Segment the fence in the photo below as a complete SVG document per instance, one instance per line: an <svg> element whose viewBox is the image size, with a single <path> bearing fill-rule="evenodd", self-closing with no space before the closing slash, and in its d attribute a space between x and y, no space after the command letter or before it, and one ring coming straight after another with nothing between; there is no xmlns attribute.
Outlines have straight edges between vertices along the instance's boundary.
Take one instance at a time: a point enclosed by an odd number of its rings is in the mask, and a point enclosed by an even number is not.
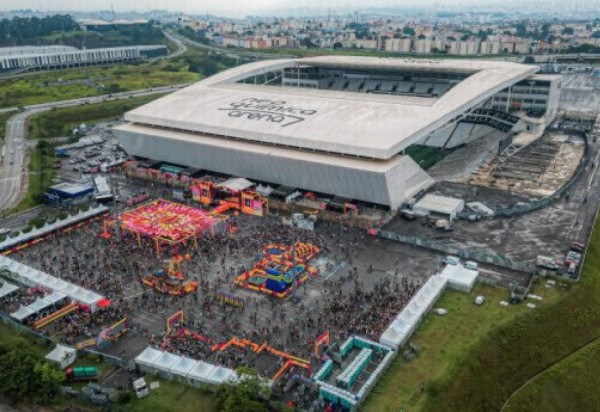
<svg viewBox="0 0 600 412"><path fill-rule="evenodd" d="M496 254L488 249L476 248L472 248L462 245L444 243L416 236L408 236L389 231L381 230L377 230L377 236L388 239L411 245L425 248L448 255L455 255L464 259L468 259L492 265L532 274L535 270L535 265L531 264L513 261L504 256Z"/></svg>
<svg viewBox="0 0 600 412"><path fill-rule="evenodd" d="M94 356L102 358L104 362L117 366L121 368L125 368L127 363L124 359L120 358L104 353L93 350L88 348L81 349L81 351L88 355Z"/></svg>

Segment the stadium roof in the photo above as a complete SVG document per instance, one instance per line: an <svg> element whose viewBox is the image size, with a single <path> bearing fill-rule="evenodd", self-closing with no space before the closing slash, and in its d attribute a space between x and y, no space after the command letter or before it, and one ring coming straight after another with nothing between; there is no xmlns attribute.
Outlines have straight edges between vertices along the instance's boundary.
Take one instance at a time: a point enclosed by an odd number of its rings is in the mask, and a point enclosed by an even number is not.
<svg viewBox="0 0 600 412"><path fill-rule="evenodd" d="M458 60L428 60L342 56L325 56L312 58L263 61L239 66L206 79L127 113L125 117L130 122L257 142L328 152L383 159L389 158L503 89L535 73L538 67L500 61ZM464 73L470 75L439 98L430 98L298 88L286 86L281 87L236 83L245 78L297 66L310 66L427 72Z"/></svg>

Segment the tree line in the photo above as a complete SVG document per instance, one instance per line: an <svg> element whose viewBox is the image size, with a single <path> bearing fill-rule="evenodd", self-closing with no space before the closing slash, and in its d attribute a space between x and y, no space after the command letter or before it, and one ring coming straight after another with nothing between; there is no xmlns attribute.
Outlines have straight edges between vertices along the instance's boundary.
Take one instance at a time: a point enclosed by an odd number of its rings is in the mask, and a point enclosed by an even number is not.
<svg viewBox="0 0 600 412"><path fill-rule="evenodd" d="M57 14L57 15L42 17L43 18L33 17L29 18L15 17L11 19L4 19L0 20L0 46L10 46L23 44L23 42L37 37L46 36L54 33L80 30L80 27L70 15L65 15Z"/></svg>

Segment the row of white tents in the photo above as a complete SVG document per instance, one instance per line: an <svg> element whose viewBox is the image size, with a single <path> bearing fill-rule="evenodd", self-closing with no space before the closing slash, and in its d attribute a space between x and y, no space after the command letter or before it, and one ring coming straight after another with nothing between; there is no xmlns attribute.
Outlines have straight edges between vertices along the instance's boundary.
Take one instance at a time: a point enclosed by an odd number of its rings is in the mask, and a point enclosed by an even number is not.
<svg viewBox="0 0 600 412"><path fill-rule="evenodd" d="M14 279L20 283L29 286L39 286L65 295L79 303L88 306L94 313L98 308L98 303L106 298L97 293L33 268L18 262L5 256L0 255L0 269L4 268L11 272Z"/></svg>
<svg viewBox="0 0 600 412"><path fill-rule="evenodd" d="M417 292L381 335L379 342L392 348L397 349L407 341L421 321L430 310L440 297L447 286L462 291L467 292L471 291L478 275L477 271L467 269L459 263L455 265L448 265L438 274L430 277L422 287Z"/></svg>
<svg viewBox="0 0 600 412"><path fill-rule="evenodd" d="M38 298L33 302L27 306L22 306L16 311L10 314L11 317L19 321L22 321L28 317L35 314L40 312L45 309L61 301L68 296L58 291L55 291L47 295L42 298Z"/></svg>
<svg viewBox="0 0 600 412"><path fill-rule="evenodd" d="M22 244L29 242L47 234L70 226L108 211L108 207L101 205L85 211L80 211L74 216L69 215L66 219L58 220L52 223L47 223L41 228L34 228L27 233L20 232L16 237L7 237L4 241L0 242L0 251L8 250Z"/></svg>
<svg viewBox="0 0 600 412"><path fill-rule="evenodd" d="M199 386L205 384L219 384L238 381L236 372L231 369L216 365L211 364L201 360L196 360L183 356L177 355L164 351L158 350L149 346L135 358L135 362L141 371L161 376L168 379L176 379L187 383L194 386Z"/></svg>

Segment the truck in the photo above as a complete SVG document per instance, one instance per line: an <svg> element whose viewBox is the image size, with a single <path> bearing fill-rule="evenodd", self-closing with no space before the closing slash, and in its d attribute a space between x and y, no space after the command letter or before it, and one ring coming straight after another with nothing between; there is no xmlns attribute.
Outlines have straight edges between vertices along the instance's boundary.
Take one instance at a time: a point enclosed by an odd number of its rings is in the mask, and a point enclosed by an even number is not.
<svg viewBox="0 0 600 412"><path fill-rule="evenodd" d="M546 256L538 255L536 261L536 265L541 268L554 271L558 270L558 266L555 262L555 259L551 257Z"/></svg>
<svg viewBox="0 0 600 412"><path fill-rule="evenodd" d="M65 376L68 381L72 382L93 381L98 381L98 369L93 366L82 366L80 367L67 368L65 371Z"/></svg>
<svg viewBox="0 0 600 412"><path fill-rule="evenodd" d="M137 398L142 398L150 394L148 387L144 378L142 377L132 382L132 385Z"/></svg>

